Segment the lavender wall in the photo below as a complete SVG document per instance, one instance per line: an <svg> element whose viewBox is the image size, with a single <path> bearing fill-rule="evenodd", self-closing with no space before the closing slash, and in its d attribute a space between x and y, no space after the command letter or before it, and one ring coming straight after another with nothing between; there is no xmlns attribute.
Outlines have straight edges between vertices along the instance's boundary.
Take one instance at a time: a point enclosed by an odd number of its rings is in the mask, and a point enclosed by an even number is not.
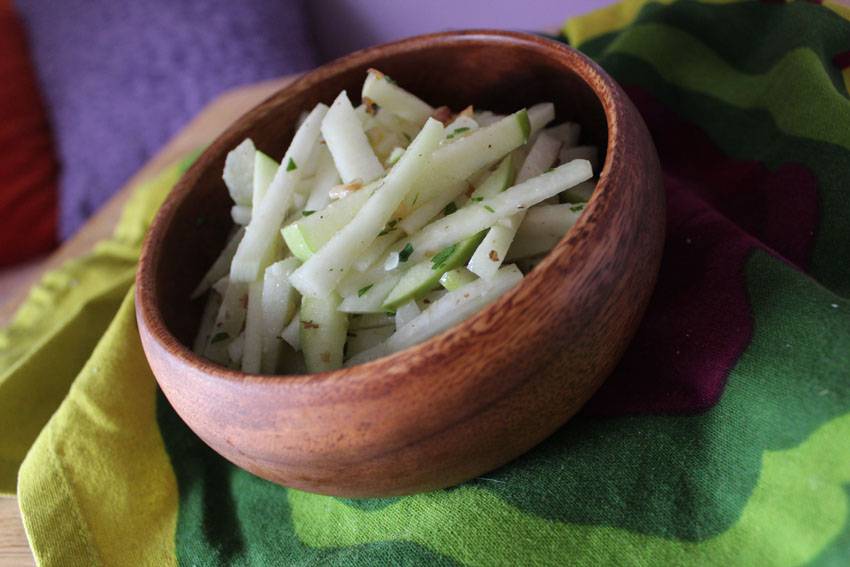
<svg viewBox="0 0 850 567"><path fill-rule="evenodd" d="M308 4L321 54L326 59L331 59L360 48L416 34L465 28L499 28L526 31L556 31L565 19L611 3L611 0L527 0L523 1L475 0L311 0Z"/></svg>

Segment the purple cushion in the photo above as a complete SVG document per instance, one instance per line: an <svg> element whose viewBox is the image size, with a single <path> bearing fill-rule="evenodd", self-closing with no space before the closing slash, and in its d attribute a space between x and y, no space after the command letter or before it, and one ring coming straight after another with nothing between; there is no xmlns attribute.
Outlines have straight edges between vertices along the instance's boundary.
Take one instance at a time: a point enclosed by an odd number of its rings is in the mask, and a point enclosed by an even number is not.
<svg viewBox="0 0 850 567"><path fill-rule="evenodd" d="M217 94L232 87L307 69L316 64L316 54L302 0L152 0L127 2L111 0L15 0L26 27L41 86L50 113L62 169L60 181L60 231L63 238L71 234L155 152Z"/></svg>

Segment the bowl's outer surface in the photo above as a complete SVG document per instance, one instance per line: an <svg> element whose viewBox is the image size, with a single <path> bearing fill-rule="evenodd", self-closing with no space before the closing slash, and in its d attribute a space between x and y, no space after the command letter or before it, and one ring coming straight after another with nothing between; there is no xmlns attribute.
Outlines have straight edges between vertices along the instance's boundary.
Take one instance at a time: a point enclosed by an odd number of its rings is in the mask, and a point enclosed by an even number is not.
<svg viewBox="0 0 850 567"><path fill-rule="evenodd" d="M617 84L594 63L568 47L531 35L474 30L422 36L356 53L312 72L245 115L207 149L177 185L156 218L145 243L137 279L136 316L147 357L165 395L181 417L210 446L237 465L280 484L316 492L353 497L396 495L450 486L500 466L536 445L568 420L586 402L613 369L635 331L653 290L662 251L665 207L658 158L644 122ZM585 139L607 150L600 182L588 208L566 238L513 290L468 321L420 345L372 363L328 373L303 376L254 376L228 370L194 356L187 347L196 329L202 301L189 303L189 294L224 243L230 225L228 197L220 177L226 153L248 135L263 150L280 159L299 113L319 102L330 103L342 88L355 100L368 67L378 68L432 104L462 108L469 104L504 112L545 100L555 101L559 119L580 121Z"/></svg>

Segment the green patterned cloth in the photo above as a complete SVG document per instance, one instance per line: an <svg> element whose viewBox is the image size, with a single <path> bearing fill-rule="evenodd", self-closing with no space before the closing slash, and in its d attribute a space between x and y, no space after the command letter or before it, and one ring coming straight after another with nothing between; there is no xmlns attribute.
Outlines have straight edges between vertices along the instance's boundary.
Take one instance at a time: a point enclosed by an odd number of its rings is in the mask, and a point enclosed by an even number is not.
<svg viewBox="0 0 850 567"><path fill-rule="evenodd" d="M619 367L581 414L538 447L511 464L454 488L410 497L354 501L285 489L250 475L221 459L188 430L159 392L143 357L136 330L130 286L141 239L154 211L187 163L176 166L138 190L114 237L86 256L45 277L0 340L0 489L18 494L28 534L39 562L49 565L287 564L356 565L850 565L850 99L850 25L845 8L828 3L659 3L627 2L567 22L563 38L594 58L623 85L648 123L663 163L668 201L668 234L659 282L645 320Z"/></svg>

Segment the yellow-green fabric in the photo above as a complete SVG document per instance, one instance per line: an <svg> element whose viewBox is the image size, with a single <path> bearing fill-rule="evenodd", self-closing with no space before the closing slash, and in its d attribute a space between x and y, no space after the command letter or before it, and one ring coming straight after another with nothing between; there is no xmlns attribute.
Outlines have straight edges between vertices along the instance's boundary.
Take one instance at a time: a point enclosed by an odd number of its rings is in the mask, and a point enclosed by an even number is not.
<svg viewBox="0 0 850 567"><path fill-rule="evenodd" d="M143 354L135 326L131 288L143 236L161 202L192 159L175 164L134 191L111 238L98 244L91 253L43 276L0 338L0 448L4 468L0 471L0 490L13 495L21 468L17 490L28 536L39 563L61 565L162 565L166 559L175 562L173 537L177 510L176 484L155 419L156 386Z"/></svg>
<svg viewBox="0 0 850 567"><path fill-rule="evenodd" d="M177 484L156 423L156 384L146 362L136 330L132 291L126 293L114 318L71 387L65 400L41 432L20 470L18 492L26 529L37 556L43 563L69 565L165 565L175 562L174 537L177 513Z"/></svg>
<svg viewBox="0 0 850 567"><path fill-rule="evenodd" d="M144 234L160 204L189 162L184 161L169 168L152 181L141 186L133 193L111 238L96 245L92 253L68 262L59 269L47 273L35 286L8 326L0 332L0 431L13 433L0 435L0 493L13 494L18 469L33 442L61 403L115 314L134 278L135 268Z"/></svg>

